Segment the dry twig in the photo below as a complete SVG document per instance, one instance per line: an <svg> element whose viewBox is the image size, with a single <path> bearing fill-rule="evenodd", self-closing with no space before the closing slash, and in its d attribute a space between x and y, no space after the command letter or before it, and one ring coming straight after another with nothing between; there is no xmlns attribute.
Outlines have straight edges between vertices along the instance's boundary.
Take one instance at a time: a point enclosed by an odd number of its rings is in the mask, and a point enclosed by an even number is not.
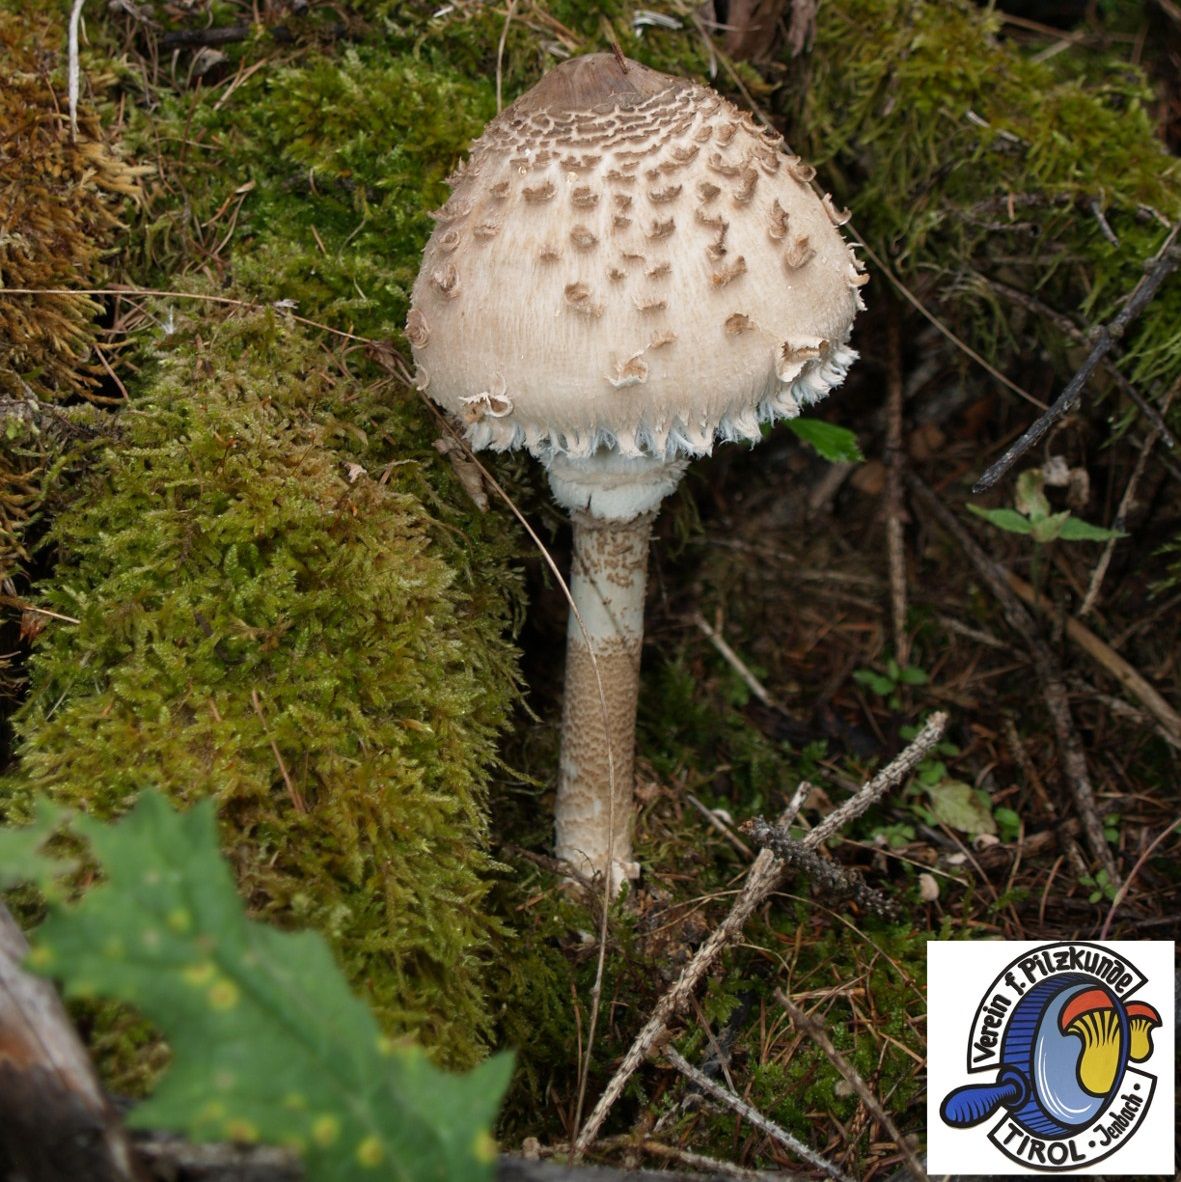
<svg viewBox="0 0 1181 1182"><path fill-rule="evenodd" d="M1107 873L1110 881L1118 886L1120 880L1113 856L1105 838L1081 742L1075 729L1059 664L1049 646L1040 634L1034 621L1011 587L1008 573L985 553L964 527L921 479L911 472L908 479L914 492L934 518L957 542L1000 604L1006 618L1028 647L1046 706L1053 723L1063 770L1093 858Z"/></svg>
<svg viewBox="0 0 1181 1182"><path fill-rule="evenodd" d="M1127 517L1135 502L1135 492L1146 468L1148 459L1157 441L1162 438L1161 432L1153 426L1139 452L1131 475L1123 493L1112 524L1112 529L1123 532ZM1117 542L1118 537L1110 537L1106 543L1094 570L1078 614L1080 618L1086 616L1093 609ZM1181 383L1177 383L1167 394L1162 405L1162 412L1166 414Z"/></svg>
<svg viewBox="0 0 1181 1182"><path fill-rule="evenodd" d="M903 524L903 476L906 458L903 447L903 377L899 317L891 316L888 328L887 386L888 390L886 453L887 468L886 485L886 529L892 628L895 656L901 666L909 664L909 638L906 632L907 596Z"/></svg>
<svg viewBox="0 0 1181 1182"><path fill-rule="evenodd" d="M1042 438L1050 428L1076 405L1086 384L1096 368L1130 324L1149 303L1165 280L1181 262L1181 250L1175 245L1181 226L1179 221L1172 228L1154 257L1147 264L1146 271L1120 311L1109 324L1098 327L1090 354L1055 401L994 464L989 467L972 488L974 493L986 491L1008 472L1015 462Z"/></svg>
<svg viewBox="0 0 1181 1182"><path fill-rule="evenodd" d="M877 1121L886 1129L897 1145L915 1179L919 1182L927 1182L928 1176L921 1162L910 1145L877 1098L853 1066L830 1040L822 1024L793 1003L782 990L776 990L775 995L798 1029L809 1036L820 1048Z"/></svg>
<svg viewBox="0 0 1181 1182"><path fill-rule="evenodd" d="M767 690L750 669L734 651L716 629L709 624L700 612L694 612L690 618L693 623L710 641L721 656L735 671L754 696L765 706L783 713L787 713L786 708L769 694Z"/></svg>
<svg viewBox="0 0 1181 1182"><path fill-rule="evenodd" d="M1164 736L1171 745L1181 746L1181 717L1141 674L1114 649L1074 617L1067 616L1064 622L1065 634L1098 663L1153 716L1164 732ZM1029 584L1012 572L1004 571L1007 583L1022 600L1046 614L1054 614L1056 608Z"/></svg>
<svg viewBox="0 0 1181 1182"><path fill-rule="evenodd" d="M986 278L980 276L981 280L1006 299L1023 307L1054 324L1061 333L1080 344L1090 344L1087 335L1072 319L1025 292L990 277ZM1107 375L1123 395L1133 402L1170 451L1178 451L1178 442L1165 423L1161 412L1146 399L1117 366L1118 351L1113 349L1112 354L1104 358L1102 364ZM1170 470L1177 474L1177 469L1169 464Z"/></svg>
<svg viewBox="0 0 1181 1182"><path fill-rule="evenodd" d="M821 857L815 850L805 847L803 842L792 837L784 824L773 825L761 817L755 817L743 826L743 830L759 847L771 849L782 862L785 872L797 872L821 889L827 899L834 900L851 899L868 910L886 918L898 919L900 912L895 902L865 883L859 871L854 868L845 868L835 861Z"/></svg>
<svg viewBox="0 0 1181 1182"><path fill-rule="evenodd" d="M771 894L781 877L784 863L770 851L762 850L750 869L746 883L729 912L656 1005L653 1014L633 1042L574 1142L573 1153L575 1160L588 1149L631 1076L666 1033L669 1020L680 1010L723 949L740 933L748 917ZM938 742L948 721L945 713L933 713L910 744L900 755L805 836L801 844L812 850L872 806L885 792L901 783Z"/></svg>
<svg viewBox="0 0 1181 1182"><path fill-rule="evenodd" d="M663 1054L669 1063L689 1079L700 1090L716 1101L731 1109L749 1123L776 1141L790 1152L813 1165L840 1182L852 1182L838 1168L732 1092L714 1081L693 1066L672 1047L666 1047Z"/></svg>

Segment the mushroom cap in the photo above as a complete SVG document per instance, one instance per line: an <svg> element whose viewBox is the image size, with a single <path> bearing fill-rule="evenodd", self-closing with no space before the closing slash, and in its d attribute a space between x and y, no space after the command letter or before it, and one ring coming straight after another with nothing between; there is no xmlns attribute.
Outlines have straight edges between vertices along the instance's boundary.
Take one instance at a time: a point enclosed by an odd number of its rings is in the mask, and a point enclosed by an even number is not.
<svg viewBox="0 0 1181 1182"><path fill-rule="evenodd" d="M421 388L466 422L470 444L500 450L522 446L544 459L587 456L604 449L664 459L710 452L716 438L758 440L760 422L794 416L840 382L856 355L847 344L865 276L837 227L846 218L811 189L812 170L786 151L783 140L708 88L605 53L564 61L490 123L451 178L452 194L425 249L407 323Z"/></svg>

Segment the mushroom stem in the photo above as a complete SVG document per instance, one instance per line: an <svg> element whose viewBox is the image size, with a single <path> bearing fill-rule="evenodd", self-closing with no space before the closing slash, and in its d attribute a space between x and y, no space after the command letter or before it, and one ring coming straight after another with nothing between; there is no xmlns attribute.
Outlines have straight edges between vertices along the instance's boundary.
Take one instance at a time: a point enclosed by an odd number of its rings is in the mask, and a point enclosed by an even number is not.
<svg viewBox="0 0 1181 1182"><path fill-rule="evenodd" d="M662 500L677 486L686 462L599 452L587 458L553 457L548 468L554 497L571 513L574 539L560 766L555 808L557 856L584 874L602 876L613 895L639 871L632 857L635 719L638 693L649 541L653 522Z"/></svg>
<svg viewBox="0 0 1181 1182"><path fill-rule="evenodd" d="M625 522L597 519L582 511L573 513L574 552L570 582L573 603L568 626L561 757L555 810L557 856L583 873L609 876L612 895L639 872L632 858L635 721L638 693L649 541L655 512L647 512Z"/></svg>

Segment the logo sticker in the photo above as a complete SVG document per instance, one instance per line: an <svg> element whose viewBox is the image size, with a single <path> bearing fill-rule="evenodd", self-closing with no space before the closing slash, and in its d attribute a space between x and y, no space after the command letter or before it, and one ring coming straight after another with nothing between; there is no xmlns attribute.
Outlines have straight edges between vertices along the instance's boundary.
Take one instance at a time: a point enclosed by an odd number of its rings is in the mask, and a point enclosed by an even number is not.
<svg viewBox="0 0 1181 1182"><path fill-rule="evenodd" d="M1058 1173L1173 1173L1173 1023L1174 962L1171 942L1063 942L1045 944L932 942L929 946L929 1167L932 1172L1005 1172Z"/></svg>

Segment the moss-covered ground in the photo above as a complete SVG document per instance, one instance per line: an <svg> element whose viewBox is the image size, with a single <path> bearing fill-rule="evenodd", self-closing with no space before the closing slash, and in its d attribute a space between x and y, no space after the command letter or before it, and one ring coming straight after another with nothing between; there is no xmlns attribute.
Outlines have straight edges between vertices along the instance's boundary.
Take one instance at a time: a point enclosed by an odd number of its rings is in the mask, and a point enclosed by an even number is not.
<svg viewBox="0 0 1181 1182"><path fill-rule="evenodd" d="M751 861L741 821L778 812L802 778L815 785L799 822L810 826L904 743L907 728L938 707L953 715L946 745L830 851L898 904L890 921L790 880L752 921L671 1033L681 1052L859 1179L892 1171L899 1147L774 999L779 988L819 1017L906 1134L922 1137L925 943L932 938L1095 936L1115 894L1084 842L1031 656L954 542L917 501L889 501L886 392L901 388L905 461L969 526L993 558L1036 585L1117 868L1131 878L1110 930L1127 938L1176 934L1177 836L1147 848L1177 816L1177 736L1065 629L1096 586L1084 622L1179 709L1180 471L1133 395L1181 434L1181 281L1169 279L1094 377L1083 403L1022 466L1061 464L1071 483L1046 488L1054 509L1127 531L1098 578L1099 543L1034 542L964 516L972 480L1060 389L1180 216L1178 30L1163 5L1103 4L1056 28L957 1L831 0L798 57L779 36L754 65L725 58L702 10L678 3L246 3L136 4L86 12L78 142L66 132L65 13L23 0L0 0L0 65L16 85L0 92L0 277L5 288L124 289L115 295L0 296L1 820L21 820L41 792L111 816L151 782L180 802L216 797L225 849L252 910L282 925L318 927L390 1033L415 1035L452 1067L509 1046L519 1062L500 1128L505 1145L563 1143L667 985L724 914ZM502 503L480 510L435 442L441 425L406 380L403 326L411 284L449 173L486 120L562 57L612 42L650 66L707 80L781 129L853 215L874 275L855 340L863 360L822 414L855 430L869 461L834 469L781 432L696 465L657 523L640 714L640 884L609 919L598 1004L599 914L556 879L548 855L566 603L533 546ZM801 1168L774 1140L691 1096L673 1069L649 1063L617 1104L600 1151L618 1160L668 1161L689 1150L749 1167ZM130 1012L98 1005L78 1015L111 1083L125 1092L149 1087L168 1052ZM563 565L569 540L533 465L507 456L492 469ZM907 607L901 633L892 627L885 522L902 516ZM699 615L723 634L770 696L762 701L695 622ZM1011 507L1011 481L978 503Z"/></svg>

